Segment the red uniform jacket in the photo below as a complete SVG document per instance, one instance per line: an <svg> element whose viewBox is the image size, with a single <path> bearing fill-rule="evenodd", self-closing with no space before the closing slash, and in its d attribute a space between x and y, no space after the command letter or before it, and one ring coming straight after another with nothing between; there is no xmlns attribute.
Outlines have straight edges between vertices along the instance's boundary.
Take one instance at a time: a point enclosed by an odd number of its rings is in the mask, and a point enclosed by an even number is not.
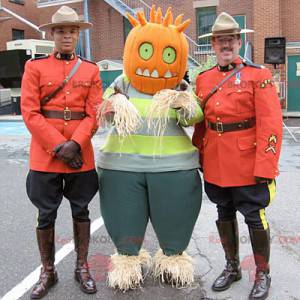
<svg viewBox="0 0 300 300"><path fill-rule="evenodd" d="M256 183L254 177L275 178L278 174L278 163L282 139L282 114L279 99L273 84L271 72L265 68L257 66L246 65L242 70L227 81L208 101L205 108L205 133L201 132L201 125L196 126L192 142L202 151L203 161L204 179L208 182L223 187L251 185ZM198 75L196 85L196 92L201 101L226 75L233 71L220 72L217 66ZM208 121L215 123L219 122L226 123L238 122L252 117L256 117L256 126L244 130L220 133L207 128ZM238 65L242 62L238 59L234 62Z"/></svg>
<svg viewBox="0 0 300 300"><path fill-rule="evenodd" d="M86 117L82 120L75 120L67 121L60 119L53 119L45 118L41 113L41 99L51 93L64 79L68 75L78 58L69 61L56 59L53 54L48 57L28 61L25 66L25 71L22 79L21 96L21 108L24 121L32 136L30 151L30 169L38 171L63 173L82 172L95 169L93 147L92 149L91 138L97 129L96 115L95 106L101 102L102 96L102 87L99 72L99 68L93 63L84 60L75 74L63 89L42 108L45 110L63 110L67 108L72 111L86 112ZM72 169L54 156L53 149L59 144L71 139L77 142L81 147L83 161L83 165L81 169L77 170Z"/></svg>

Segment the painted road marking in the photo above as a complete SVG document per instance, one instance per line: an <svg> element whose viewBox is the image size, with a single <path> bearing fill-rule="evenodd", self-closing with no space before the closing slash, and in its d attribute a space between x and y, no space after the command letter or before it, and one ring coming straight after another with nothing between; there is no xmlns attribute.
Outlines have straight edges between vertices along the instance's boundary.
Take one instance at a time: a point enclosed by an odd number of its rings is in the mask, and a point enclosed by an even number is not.
<svg viewBox="0 0 300 300"><path fill-rule="evenodd" d="M0 296L0 300L16 300L22 297L26 292L32 288L34 284L38 281L40 273L40 270L42 266L40 265L17 285L13 288L1 298ZM56 265L60 262L68 255L74 250L74 242L72 239L70 242L63 246L60 250L56 252L55 257L55 265ZM91 227L91 235L96 231L103 226L104 223L102 217L99 218L92 222Z"/></svg>

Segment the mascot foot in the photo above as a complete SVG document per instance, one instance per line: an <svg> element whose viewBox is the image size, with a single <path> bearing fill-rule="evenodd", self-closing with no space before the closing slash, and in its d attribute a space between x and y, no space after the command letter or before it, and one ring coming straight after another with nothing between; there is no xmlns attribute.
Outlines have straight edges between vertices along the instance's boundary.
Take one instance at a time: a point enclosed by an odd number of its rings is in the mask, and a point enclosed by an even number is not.
<svg viewBox="0 0 300 300"><path fill-rule="evenodd" d="M165 255L161 249L159 249L154 258L154 263L152 272L155 279L160 279L163 283L167 283L173 285L171 286L177 288L190 286L194 281L194 270L193 261L191 257L185 252L178 254L169 256Z"/></svg>
<svg viewBox="0 0 300 300"><path fill-rule="evenodd" d="M108 287L119 290L124 292L135 289L140 288L144 280L142 268L144 266L149 268L151 260L151 258L148 252L144 250L140 250L139 255L135 256L122 255L117 253L111 256L111 263L110 270L108 273Z"/></svg>

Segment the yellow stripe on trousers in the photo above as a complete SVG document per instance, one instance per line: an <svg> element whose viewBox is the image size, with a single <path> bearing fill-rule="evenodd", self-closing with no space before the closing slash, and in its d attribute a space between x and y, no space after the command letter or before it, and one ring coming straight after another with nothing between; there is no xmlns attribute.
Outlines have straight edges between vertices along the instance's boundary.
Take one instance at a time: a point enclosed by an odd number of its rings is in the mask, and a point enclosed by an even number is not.
<svg viewBox="0 0 300 300"><path fill-rule="evenodd" d="M275 180L271 180L273 181L269 184L268 183L269 195L269 202L267 206L269 206L273 201L276 194L276 184ZM268 223L266 219L265 213L265 209L264 208L259 210L260 216L264 230L267 230L268 228Z"/></svg>

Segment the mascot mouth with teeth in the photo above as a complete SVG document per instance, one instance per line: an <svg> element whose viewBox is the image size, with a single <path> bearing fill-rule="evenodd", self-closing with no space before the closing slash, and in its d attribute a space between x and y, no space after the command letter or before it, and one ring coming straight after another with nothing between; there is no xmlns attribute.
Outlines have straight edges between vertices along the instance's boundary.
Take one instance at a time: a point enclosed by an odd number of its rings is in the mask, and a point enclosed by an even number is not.
<svg viewBox="0 0 300 300"><path fill-rule="evenodd" d="M188 44L183 32L189 24L191 20L182 21L182 14L174 20L170 7L163 18L161 9L152 6L149 22L141 11L137 13L137 18L127 15L133 27L126 40L124 51L124 74L118 77L106 91L103 103L114 103L108 113L118 115L118 119L127 122L138 119L139 126L124 126L132 132L121 135L115 118L112 122L112 127L105 144L99 153L98 164L100 200L101 212L108 232L118 252L111 257L111 267L108 273L108 283L110 287L124 291L140 287L144 279L144 267L151 267L153 277L177 287L190 285L194 279L194 270L191 257L185 252L190 240L195 223L199 214L202 200L202 186L199 172L198 153L182 126L191 126L203 119L202 111L183 78L186 70L188 57ZM180 101L164 103L173 103L167 109L166 126L159 136L148 126L149 112L155 99L164 100L165 94L180 99L187 99L192 102L193 110L186 113L186 105L180 105ZM150 254L141 248L149 219L159 241L160 248L155 255L152 264ZM159 119L159 115L152 113L150 118ZM131 118L130 113L135 114L135 118ZM125 112L122 119L121 110Z"/></svg>
<svg viewBox="0 0 300 300"><path fill-rule="evenodd" d="M188 52L188 44L186 38L182 33L186 27L190 24L190 19L182 23L182 14L177 17L173 25L172 14L169 8L163 21L160 7L156 13L152 10L149 23L142 14L138 14L138 21L129 15L129 19L133 27L127 38L124 51L124 66L125 72L131 83L134 88L146 94L153 94L163 89L172 89L180 83L186 71Z"/></svg>

